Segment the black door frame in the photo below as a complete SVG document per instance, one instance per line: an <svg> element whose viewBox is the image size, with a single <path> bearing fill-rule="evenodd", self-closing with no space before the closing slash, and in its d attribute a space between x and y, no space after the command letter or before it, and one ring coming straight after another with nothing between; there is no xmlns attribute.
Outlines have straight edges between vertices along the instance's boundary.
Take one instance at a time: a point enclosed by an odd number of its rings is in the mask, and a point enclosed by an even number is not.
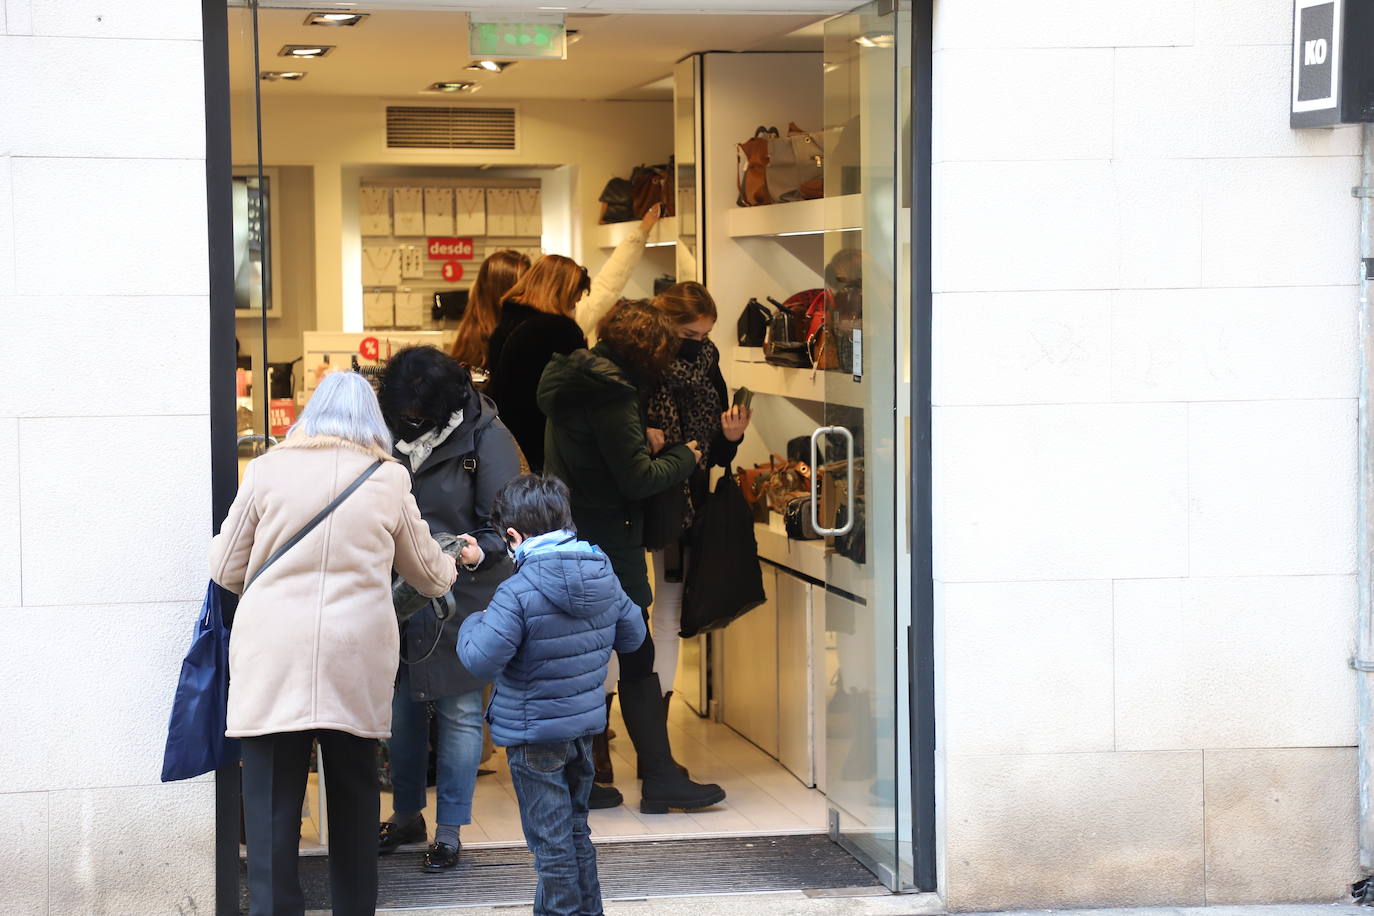
<svg viewBox="0 0 1374 916"><path fill-rule="evenodd" d="M912 0L911 31L912 55L911 78L912 136L910 145L912 322L910 343L913 374L911 389L911 541L912 622L908 632L912 815L915 888L929 893L937 890L936 835L932 529L931 350L931 212L933 24L933 0ZM217 532L237 491L237 424L235 398L235 301L232 226L232 162L228 10L226 0L202 0L208 240L209 249L211 485L213 530ZM239 769L236 761L220 767L215 776L215 912L236 915L239 905L239 830L241 803Z"/></svg>

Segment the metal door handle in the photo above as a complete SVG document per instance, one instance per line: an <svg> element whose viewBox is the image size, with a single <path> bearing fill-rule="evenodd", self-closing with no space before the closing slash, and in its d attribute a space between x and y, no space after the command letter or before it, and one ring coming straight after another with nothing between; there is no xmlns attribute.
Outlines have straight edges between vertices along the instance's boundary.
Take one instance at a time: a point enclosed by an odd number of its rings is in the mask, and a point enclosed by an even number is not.
<svg viewBox="0 0 1374 916"><path fill-rule="evenodd" d="M817 534L824 536L840 536L850 533L855 523L855 496L853 483L854 463L854 439L852 433L843 426L817 427L810 436L811 475L810 484L812 526ZM818 454L818 437L831 434L842 436L846 442L846 469L847 481L846 494L847 516L844 526L837 528L827 528L820 525L817 485L819 475Z"/></svg>

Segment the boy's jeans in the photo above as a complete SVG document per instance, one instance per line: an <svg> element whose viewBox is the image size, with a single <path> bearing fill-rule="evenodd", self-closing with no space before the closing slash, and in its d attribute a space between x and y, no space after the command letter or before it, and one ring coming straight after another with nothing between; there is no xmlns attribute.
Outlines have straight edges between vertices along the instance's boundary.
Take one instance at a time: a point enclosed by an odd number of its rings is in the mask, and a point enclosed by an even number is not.
<svg viewBox="0 0 1374 916"><path fill-rule="evenodd" d="M538 880L533 912L535 916L602 916L603 911L594 850L588 825L588 803L594 776L590 736L556 743L519 745L507 748L507 756L527 844L535 857Z"/></svg>

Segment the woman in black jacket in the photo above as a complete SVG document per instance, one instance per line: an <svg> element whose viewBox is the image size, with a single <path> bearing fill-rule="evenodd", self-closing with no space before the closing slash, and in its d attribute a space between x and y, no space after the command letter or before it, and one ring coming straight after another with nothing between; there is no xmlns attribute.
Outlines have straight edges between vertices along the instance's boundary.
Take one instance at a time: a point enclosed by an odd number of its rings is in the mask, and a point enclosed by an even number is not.
<svg viewBox="0 0 1374 916"><path fill-rule="evenodd" d="M412 616L402 628L402 655L392 707L392 736L389 743L394 812L379 828L379 853L387 854L403 843L424 841L430 704L438 720L437 763L437 830L421 868L438 872L458 864L461 826L471 821L472 798L483 744L483 681L468 672L457 657L456 643L459 625L466 615L483 609L499 583L512 572L503 538L490 527L490 511L496 492L520 471L514 440L497 415L495 405L473 389L467 370L451 357L431 347L411 347L394 354L382 376L379 395L384 417L396 437L394 456L410 471L412 491L432 534L468 535L451 595L456 615L442 622L429 607Z"/></svg>
<svg viewBox="0 0 1374 916"><path fill-rule="evenodd" d="M486 389L517 440L531 470L539 474L543 467L545 417L535 402L540 377L551 356L570 353L588 346L588 339L595 340L595 329L619 298L643 252L646 240L659 218L660 207L656 204L615 250L594 279L586 269L567 257L551 255L542 256L506 294L498 323L489 338L486 366L491 377Z"/></svg>
<svg viewBox="0 0 1374 916"><path fill-rule="evenodd" d="M655 647L655 668L664 691L665 705L672 696L678 659L680 621L686 568L691 559L684 549L683 538L708 493L710 468L718 466L729 470L751 418L749 408L729 405L728 393L719 364L719 352L708 337L718 318L715 302L704 286L695 282L679 282L652 300L680 337L679 352L649 400L647 434L652 452L666 445L695 440L704 444L697 464L674 506L681 513L676 533L657 544L652 543L654 576L652 630Z"/></svg>
<svg viewBox="0 0 1374 916"><path fill-rule="evenodd" d="M652 601L643 546L643 500L687 481L701 457L697 442L684 442L651 455L645 431L644 396L656 386L678 348L677 334L658 311L646 301L632 301L615 307L602 325L599 343L593 348L551 358L538 388L538 405L549 419L545 454L547 471L569 485L573 515L579 535L605 551L624 590L645 612ZM621 708L638 757L643 784L641 812L653 814L710 807L724 800L726 792L718 786L693 783L671 758L661 686L654 670L654 641L647 639L638 651L619 655Z"/></svg>

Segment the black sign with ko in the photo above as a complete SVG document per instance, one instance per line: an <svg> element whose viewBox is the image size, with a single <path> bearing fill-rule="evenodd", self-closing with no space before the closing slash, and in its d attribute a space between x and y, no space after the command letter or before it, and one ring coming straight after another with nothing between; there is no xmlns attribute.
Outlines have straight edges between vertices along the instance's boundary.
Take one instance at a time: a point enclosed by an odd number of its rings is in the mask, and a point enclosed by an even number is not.
<svg viewBox="0 0 1374 916"><path fill-rule="evenodd" d="M1320 127L1374 120L1374 43L1369 40L1374 23L1374 0L1294 0L1290 127Z"/></svg>

